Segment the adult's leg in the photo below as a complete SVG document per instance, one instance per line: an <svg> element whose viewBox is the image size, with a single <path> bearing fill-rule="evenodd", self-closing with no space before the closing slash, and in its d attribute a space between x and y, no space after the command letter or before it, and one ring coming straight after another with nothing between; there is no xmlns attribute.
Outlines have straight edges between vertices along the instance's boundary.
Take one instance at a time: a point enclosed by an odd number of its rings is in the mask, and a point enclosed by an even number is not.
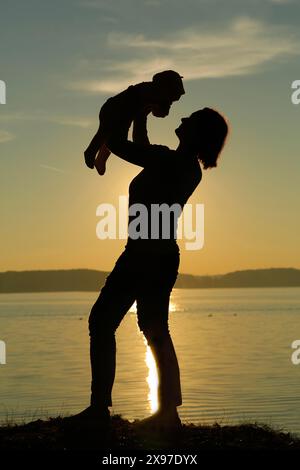
<svg viewBox="0 0 300 470"><path fill-rule="evenodd" d="M116 358L116 351L115 332L124 316L135 300L134 286L135 282L134 278L131 274L131 268L129 259L125 251L118 260L111 274L107 277L106 282L97 300L92 308L89 320L90 342L90 354L92 378L91 391L91 406L95 408L106 408L112 405L111 394L115 376Z"/></svg>
<svg viewBox="0 0 300 470"><path fill-rule="evenodd" d="M152 352L156 363L159 381L158 388L158 398L160 410L174 409L182 404L182 400L180 378L180 374L178 362L173 343L170 335L168 323L169 302L170 292L167 291L163 292L149 292L137 297L137 305L138 323L140 328L143 333Z"/></svg>

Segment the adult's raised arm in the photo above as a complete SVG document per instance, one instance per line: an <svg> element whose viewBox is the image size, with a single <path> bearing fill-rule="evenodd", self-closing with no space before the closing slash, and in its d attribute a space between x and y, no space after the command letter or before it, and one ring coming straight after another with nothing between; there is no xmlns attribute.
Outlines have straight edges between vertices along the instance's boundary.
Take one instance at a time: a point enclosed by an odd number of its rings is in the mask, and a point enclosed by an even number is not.
<svg viewBox="0 0 300 470"><path fill-rule="evenodd" d="M148 115L150 111L150 109L148 113L147 111L142 112L137 116L135 118L133 122L132 141L138 144L147 145L151 144L150 143L148 136L147 129L147 115Z"/></svg>
<svg viewBox="0 0 300 470"><path fill-rule="evenodd" d="M113 153L122 159L128 162L145 168L151 165L159 165L167 161L171 156L174 152L165 146L157 145L145 145L130 141L126 140L119 140L115 138L111 137L107 142L107 146L110 150Z"/></svg>

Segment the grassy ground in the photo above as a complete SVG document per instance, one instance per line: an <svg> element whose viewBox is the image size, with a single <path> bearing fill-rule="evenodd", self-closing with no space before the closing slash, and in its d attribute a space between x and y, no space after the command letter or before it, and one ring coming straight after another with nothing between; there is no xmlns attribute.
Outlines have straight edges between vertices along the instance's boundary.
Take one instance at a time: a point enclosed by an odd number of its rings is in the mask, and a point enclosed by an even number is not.
<svg viewBox="0 0 300 470"><path fill-rule="evenodd" d="M22 425L6 425L0 427L0 450L83 450L90 449L101 450L105 449L116 450L134 450L175 448L189 450L230 450L234 449L241 450L290 450L300 450L300 440L291 434L273 430L267 426L254 424L244 424L232 426L221 426L217 424L210 426L192 425L194 424L183 425L182 430L176 435L162 435L137 431L136 425L116 415L112 417L110 430L73 429L65 431L64 424L64 418L51 418L45 421L38 420Z"/></svg>

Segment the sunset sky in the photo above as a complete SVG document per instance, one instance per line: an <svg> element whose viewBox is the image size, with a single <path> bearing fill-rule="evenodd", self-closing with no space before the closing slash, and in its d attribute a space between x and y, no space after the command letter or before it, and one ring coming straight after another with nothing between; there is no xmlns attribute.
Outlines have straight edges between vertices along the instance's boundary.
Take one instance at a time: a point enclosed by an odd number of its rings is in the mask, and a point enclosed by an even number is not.
<svg viewBox="0 0 300 470"><path fill-rule="evenodd" d="M181 118L205 106L214 107L226 115L231 125L231 134L217 169L203 172L203 179L189 202L205 204L205 245L201 251L185 251L182 244L180 272L196 274L216 274L240 269L274 267L300 267L299 233L300 107L291 103L291 83L300 77L300 2L293 0L129 0L56 0L49 2L38 0L0 2L0 77L7 85L7 104L0 105L1 253L0 270L83 268L111 270L125 243L125 240L101 241L96 238L96 207L101 203L116 203L119 195L127 195L129 182L139 169L111 155L106 175L101 177L84 166L82 154L97 127L99 109L106 99L131 84L150 79L154 73L166 69L174 69L184 76L186 95L172 107L170 116L164 120L149 117L150 142L177 148L177 139L174 132Z"/></svg>

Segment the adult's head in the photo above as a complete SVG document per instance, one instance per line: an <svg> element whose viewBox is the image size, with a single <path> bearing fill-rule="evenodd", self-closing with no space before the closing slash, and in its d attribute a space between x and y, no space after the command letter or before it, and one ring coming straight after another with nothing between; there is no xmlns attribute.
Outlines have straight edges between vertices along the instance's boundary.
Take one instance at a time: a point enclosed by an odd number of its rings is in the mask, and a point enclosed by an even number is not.
<svg viewBox="0 0 300 470"><path fill-rule="evenodd" d="M182 121L180 125L175 131L180 141L180 146L195 153L196 153L200 161L203 165L204 169L212 168L217 166L217 161L224 145L228 132L228 125L224 117L219 113L217 111L210 108L205 108L193 113L188 117L181 120Z"/></svg>

